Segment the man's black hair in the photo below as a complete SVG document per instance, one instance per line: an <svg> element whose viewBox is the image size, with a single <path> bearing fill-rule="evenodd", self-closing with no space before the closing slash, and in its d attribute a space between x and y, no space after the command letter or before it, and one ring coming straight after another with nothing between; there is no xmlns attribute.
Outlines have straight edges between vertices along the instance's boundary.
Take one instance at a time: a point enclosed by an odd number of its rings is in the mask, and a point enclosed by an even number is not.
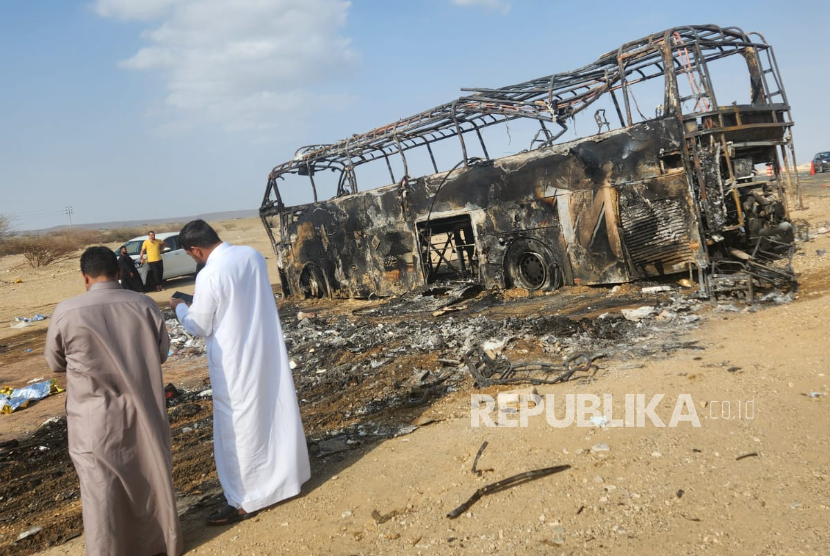
<svg viewBox="0 0 830 556"><path fill-rule="evenodd" d="M199 219L187 223L182 229L179 234L179 244L183 249L188 250L197 247L205 249L213 246L221 242L221 240L216 232L208 223L203 220Z"/></svg>
<svg viewBox="0 0 830 556"><path fill-rule="evenodd" d="M117 277L119 271L119 267L116 255L111 249L103 246L93 246L85 250L81 257L80 262L81 272L93 278L97 278L103 275L113 279Z"/></svg>

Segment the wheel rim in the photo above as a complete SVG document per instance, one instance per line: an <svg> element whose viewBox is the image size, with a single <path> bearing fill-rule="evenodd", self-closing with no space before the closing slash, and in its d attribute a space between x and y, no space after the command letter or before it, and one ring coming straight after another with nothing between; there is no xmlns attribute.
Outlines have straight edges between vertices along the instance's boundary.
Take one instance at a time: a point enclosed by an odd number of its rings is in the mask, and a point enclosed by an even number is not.
<svg viewBox="0 0 830 556"><path fill-rule="evenodd" d="M544 285L548 277L548 272L545 262L539 254L532 252L525 252L519 257L518 264L519 275L521 279L529 289L539 289Z"/></svg>

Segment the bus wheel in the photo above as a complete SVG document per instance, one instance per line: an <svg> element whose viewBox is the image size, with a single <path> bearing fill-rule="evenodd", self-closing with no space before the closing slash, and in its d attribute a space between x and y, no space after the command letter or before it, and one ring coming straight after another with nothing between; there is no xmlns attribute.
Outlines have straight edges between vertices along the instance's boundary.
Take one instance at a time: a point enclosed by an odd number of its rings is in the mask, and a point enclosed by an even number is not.
<svg viewBox="0 0 830 556"><path fill-rule="evenodd" d="M560 268L554 261L553 255L545 245L538 241L530 239L519 239L511 245L505 257L505 270L508 287L519 287L529 290L555 290L562 286L562 274Z"/></svg>
<svg viewBox="0 0 830 556"><path fill-rule="evenodd" d="M299 280L299 289L302 293L304 298L322 298L328 295L328 288L324 273L320 267L314 263L307 263L302 270Z"/></svg>

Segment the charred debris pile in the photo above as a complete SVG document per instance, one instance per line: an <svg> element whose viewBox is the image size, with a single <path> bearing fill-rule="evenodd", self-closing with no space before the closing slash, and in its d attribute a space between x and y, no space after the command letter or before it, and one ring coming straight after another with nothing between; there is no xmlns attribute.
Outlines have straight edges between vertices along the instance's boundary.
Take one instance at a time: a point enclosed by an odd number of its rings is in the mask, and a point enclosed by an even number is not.
<svg viewBox="0 0 830 556"><path fill-rule="evenodd" d="M450 392L502 383L549 383L563 364L574 360L577 372L569 374L566 379L589 379L606 360L664 356L675 350L697 347L678 338L686 331L697 326L702 301L688 295L676 286L605 288L566 288L553 295L532 295L524 290L488 291L473 283L449 282L380 301L366 302L358 310L336 301L281 302L280 312L291 366L312 451L324 440L320 455L327 454L325 439L346 435L351 445L413 431L411 424L425 407ZM169 402L174 442L190 443L209 439L210 415L202 412L211 398L210 385L190 391L178 391ZM200 357L204 352L204 340L188 336L175 318L168 318L172 359ZM529 361L542 362L526 372L512 372ZM509 380L500 380L507 368ZM345 441L336 444L345 449Z"/></svg>
<svg viewBox="0 0 830 556"><path fill-rule="evenodd" d="M470 283L450 283L376 302L367 302L363 307L322 300L298 304L289 300L281 303L280 311L291 365L312 453L320 457L374 440L406 434L416 429L427 406L455 391L472 392L478 388L501 384L536 384L570 380L597 380L610 369L627 367L644 358L669 357L678 350L701 350L706 348L686 336L711 312L750 312L763 305L785 303L793 299L793 291L772 290L757 294L754 306L727 297L717 302L697 298L696 291L676 285L566 288L552 295L531 295L520 289L517 299L509 299L511 291L489 291Z"/></svg>
<svg viewBox="0 0 830 556"><path fill-rule="evenodd" d="M334 436L353 426L356 436L393 436L396 432L378 424L390 421L406 426L407 415L399 415L397 410L412 410L413 414L436 399L454 391L479 386L470 373L468 358L485 349L487 359L502 365L514 359L545 360L556 364L581 353L593 361L601 357L637 357L666 353L685 345L669 338L696 325L699 301L666 292L650 299L651 317L630 320L610 307L642 304L642 293L609 295L606 288L569 295L545 296L502 303L499 293L483 292L479 286L463 284L455 287L437 288L392 298L383 303L348 312L330 308L313 313L288 303L281 307L285 336L308 434ZM554 314L563 305L579 306L585 314L600 311L595 317ZM545 372L528 377L528 382L544 378Z"/></svg>
<svg viewBox="0 0 830 556"><path fill-rule="evenodd" d="M704 349L683 335L700 324L700 312L755 310L730 298L715 304L698 298L692 290L676 285L565 288L552 295L532 294L525 290L489 291L469 282L449 282L379 301L364 302L360 308L337 301L282 301L280 311L287 347L306 428L312 442L352 429L357 437L394 437L423 407L452 391L512 383L538 384L592 378L600 368L644 357L664 357L679 349ZM173 357L198 357L204 352L204 341L188 336L175 319L168 319ZM170 403L185 407L171 409L171 415L191 411L195 414L211 394L208 386L189 392L180 392ZM792 294L773 291L757 296L758 301L780 303L792 300ZM208 424L208 415L203 423L182 424L186 435Z"/></svg>

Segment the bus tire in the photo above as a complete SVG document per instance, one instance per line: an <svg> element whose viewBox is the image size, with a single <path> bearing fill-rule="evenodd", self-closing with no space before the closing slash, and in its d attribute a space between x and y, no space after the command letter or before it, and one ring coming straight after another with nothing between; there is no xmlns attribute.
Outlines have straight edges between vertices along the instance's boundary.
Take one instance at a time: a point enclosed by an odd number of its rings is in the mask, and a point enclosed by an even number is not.
<svg viewBox="0 0 830 556"><path fill-rule="evenodd" d="M553 254L550 249L538 240L522 238L515 241L509 247L504 260L505 277L507 287L519 287L533 291L552 291L561 287L563 283L562 269L556 263Z"/></svg>

